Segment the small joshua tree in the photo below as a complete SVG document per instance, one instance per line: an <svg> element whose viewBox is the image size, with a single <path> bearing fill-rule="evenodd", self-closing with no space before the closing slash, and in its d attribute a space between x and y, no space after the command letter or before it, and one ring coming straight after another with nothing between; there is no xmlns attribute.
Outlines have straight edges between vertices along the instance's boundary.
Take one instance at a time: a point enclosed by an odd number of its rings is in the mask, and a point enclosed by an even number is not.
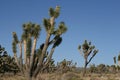
<svg viewBox="0 0 120 80"><path fill-rule="evenodd" d="M96 47L93 45L92 46L90 41L89 43L86 39L83 44L78 46L78 50L80 51L80 55L81 53L84 58L85 62L84 69L83 76L85 76L87 66L96 54L97 52L98 54L98 50L94 48ZM91 55L91 56L90 57L90 55ZM88 58L89 57L91 58Z"/></svg>

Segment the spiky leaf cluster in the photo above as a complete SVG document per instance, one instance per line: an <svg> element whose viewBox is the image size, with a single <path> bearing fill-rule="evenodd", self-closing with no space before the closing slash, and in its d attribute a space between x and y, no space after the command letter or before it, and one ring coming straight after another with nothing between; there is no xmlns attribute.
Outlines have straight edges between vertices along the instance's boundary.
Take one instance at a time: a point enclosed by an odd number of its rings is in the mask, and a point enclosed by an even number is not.
<svg viewBox="0 0 120 80"><path fill-rule="evenodd" d="M44 26L46 31L48 32L49 29L50 31L51 24L50 23L50 19L48 19L44 18L43 21Z"/></svg>
<svg viewBox="0 0 120 80"><path fill-rule="evenodd" d="M84 57L86 57L90 55L93 50L93 52L92 56L93 56L97 55L95 54L98 53L98 50L96 50L94 45L91 45L91 42L88 42L86 39L83 44L81 45L83 46L79 45L78 48L79 50L83 49L82 50L84 54Z"/></svg>
<svg viewBox="0 0 120 80"><path fill-rule="evenodd" d="M61 35L67 31L67 28L64 22L60 22L59 26L58 24L58 30L57 28L54 32L55 35Z"/></svg>
<svg viewBox="0 0 120 80"><path fill-rule="evenodd" d="M18 39L16 32L13 32L13 36L12 49L15 54L17 51L17 43L19 42Z"/></svg>
<svg viewBox="0 0 120 80"><path fill-rule="evenodd" d="M44 27L47 33L52 34L54 31L54 24L52 25L51 26L50 19L48 19L44 18L43 21Z"/></svg>
<svg viewBox="0 0 120 80"><path fill-rule="evenodd" d="M15 43L18 43L19 42L18 39L16 32L13 32L13 38Z"/></svg>
<svg viewBox="0 0 120 80"><path fill-rule="evenodd" d="M51 8L49 10L49 14L52 18L53 17L57 18L59 16L60 12L60 7L58 6L57 5L55 9Z"/></svg>
<svg viewBox="0 0 120 80"><path fill-rule="evenodd" d="M36 24L34 24L30 22L31 23L23 24L23 31L22 38L23 40L27 40L29 37L33 37L38 38L41 28L40 25Z"/></svg>
<svg viewBox="0 0 120 80"><path fill-rule="evenodd" d="M40 25L36 24L33 24L32 35L33 37L38 38L40 33L41 29Z"/></svg>

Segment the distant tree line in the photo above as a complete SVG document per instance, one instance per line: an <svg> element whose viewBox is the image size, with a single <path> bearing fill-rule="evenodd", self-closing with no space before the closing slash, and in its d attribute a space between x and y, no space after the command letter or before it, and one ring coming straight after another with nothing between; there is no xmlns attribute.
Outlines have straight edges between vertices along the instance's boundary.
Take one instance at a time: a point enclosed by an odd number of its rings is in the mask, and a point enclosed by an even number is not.
<svg viewBox="0 0 120 80"><path fill-rule="evenodd" d="M100 64L96 66L94 65L96 64L94 64L90 65L90 67L88 68L88 72L93 73L100 73L98 74L107 73L119 73L120 71L120 66L111 65L110 67L110 65Z"/></svg>
<svg viewBox="0 0 120 80"><path fill-rule="evenodd" d="M69 61L65 59L63 61L59 62L58 61L56 65L54 59L51 59L51 60L48 65L47 68L41 70L40 73L51 73L55 72L58 73L62 73L71 72L69 71L74 72L79 72L77 71L82 72L83 72L84 69L78 70L78 67L76 67L77 63L73 63L72 59L71 61ZM20 70L15 61L14 57L12 57L9 55L8 54L4 47L3 48L0 44L0 73L4 74L5 73L12 73L17 74L15 73L20 72ZM90 65L87 69L86 67L86 72L89 73L96 73L100 74L105 73L119 73L120 71L120 66L112 65L111 66L109 65L101 64L97 65L94 64ZM119 59L119 54L118 57ZM113 59L115 60L114 57Z"/></svg>
<svg viewBox="0 0 120 80"><path fill-rule="evenodd" d="M20 72L20 68L18 67L16 62L15 61L14 57L12 57L9 55L8 54L6 50L5 52L5 48L0 45L0 73L4 74L5 73L12 73L17 74L15 73ZM71 59L71 61L69 61L65 59L63 61L59 62L57 62L56 66L54 62L55 62L52 58L48 64L48 66L44 69L41 70L40 73L51 73L55 72L60 73L65 73L69 71L75 71L75 70L77 63L73 63ZM20 61L19 62L20 64Z"/></svg>

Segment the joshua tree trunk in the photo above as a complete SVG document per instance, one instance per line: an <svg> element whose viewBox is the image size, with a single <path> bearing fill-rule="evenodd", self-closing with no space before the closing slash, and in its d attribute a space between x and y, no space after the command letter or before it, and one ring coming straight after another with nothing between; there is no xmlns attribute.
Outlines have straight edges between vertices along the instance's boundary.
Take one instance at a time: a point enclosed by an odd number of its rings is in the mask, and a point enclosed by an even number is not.
<svg viewBox="0 0 120 80"><path fill-rule="evenodd" d="M54 52L55 48L54 46L51 50L51 51L47 59L47 63L46 61L45 65L48 65L49 62L52 57L52 56Z"/></svg>
<svg viewBox="0 0 120 80"><path fill-rule="evenodd" d="M21 68L18 62L17 55L18 54L14 53L14 58L16 63L20 70L21 70Z"/></svg>
<svg viewBox="0 0 120 80"><path fill-rule="evenodd" d="M55 18L53 17L51 17L50 22L50 23L53 28Z"/></svg>
<svg viewBox="0 0 120 80"><path fill-rule="evenodd" d="M85 76L86 72L87 64L87 59L85 59L85 63L84 68L83 76Z"/></svg>
<svg viewBox="0 0 120 80"><path fill-rule="evenodd" d="M18 61L16 53L14 53L14 58L16 63L18 64Z"/></svg>
<svg viewBox="0 0 120 80"><path fill-rule="evenodd" d="M41 66L43 61L44 56L46 53L48 46L48 45L50 38L51 35L49 34L47 34L47 36L44 47L43 48L42 53L39 63Z"/></svg>
<svg viewBox="0 0 120 80"><path fill-rule="evenodd" d="M34 38L32 50L30 61L30 66L29 77L32 77L33 73L32 74L33 68L34 64L33 66L34 62L33 63L34 59L34 53L36 48L37 38Z"/></svg>
<svg viewBox="0 0 120 80"><path fill-rule="evenodd" d="M23 41L24 45L24 62L26 70L27 68L27 61L26 63L27 59L26 54L27 48L27 44L26 40Z"/></svg>
<svg viewBox="0 0 120 80"><path fill-rule="evenodd" d="M22 42L19 42L19 46L20 52L20 66L21 70L23 65L21 64L23 64L22 59Z"/></svg>
<svg viewBox="0 0 120 80"><path fill-rule="evenodd" d="M39 72L40 68L41 68L44 56L48 47L48 45L50 38L50 36L52 35L48 34L47 35L44 47L43 46L42 54L39 60L39 65L38 63L37 68L34 73L33 76L36 77Z"/></svg>

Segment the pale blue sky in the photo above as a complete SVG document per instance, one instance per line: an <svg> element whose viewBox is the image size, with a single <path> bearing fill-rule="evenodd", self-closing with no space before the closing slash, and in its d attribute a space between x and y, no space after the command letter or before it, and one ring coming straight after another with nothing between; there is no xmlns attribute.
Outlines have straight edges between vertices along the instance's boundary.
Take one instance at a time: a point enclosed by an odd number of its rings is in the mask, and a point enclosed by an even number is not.
<svg viewBox="0 0 120 80"><path fill-rule="evenodd" d="M77 62L78 66L83 66L84 60L82 56L79 53L77 49L78 45L83 43L85 39L89 40L90 41L95 45L98 50L99 48L99 53L95 56L91 63L100 64L102 63L112 65L113 63L113 57L118 55L120 51L120 35L119 37L120 31L120 1L118 0L0 0L0 29L1 27L0 36L0 44L5 47L9 54L13 55L11 47L12 39L12 32L15 31L19 35L19 37L22 32L22 24L25 23L32 21L30 22L41 24L39 25L43 26L42 23L43 18L49 18L48 13L49 8L51 7L55 8L57 4L58 5L61 6L61 12L60 16L56 21L58 24L61 20L65 22L68 28L68 29L67 33L63 35L63 41L61 45L56 49L53 58L57 61L55 62L60 61L64 59L65 58L68 60L72 60L75 62ZM43 42L45 34L43 28L42 30L39 41L37 46Z"/></svg>

